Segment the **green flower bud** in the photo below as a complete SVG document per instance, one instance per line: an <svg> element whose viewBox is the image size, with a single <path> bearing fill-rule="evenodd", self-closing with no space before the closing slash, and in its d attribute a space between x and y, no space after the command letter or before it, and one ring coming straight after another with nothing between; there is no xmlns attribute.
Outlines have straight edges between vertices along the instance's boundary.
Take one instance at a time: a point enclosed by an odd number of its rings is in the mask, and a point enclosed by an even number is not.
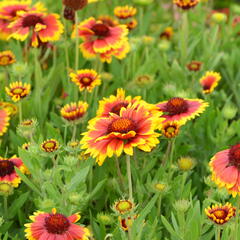
<svg viewBox="0 0 240 240"><path fill-rule="evenodd" d="M187 211L189 209L190 205L190 201L183 199L179 200L177 200L173 205L174 209L179 212L183 212L183 213Z"/></svg>

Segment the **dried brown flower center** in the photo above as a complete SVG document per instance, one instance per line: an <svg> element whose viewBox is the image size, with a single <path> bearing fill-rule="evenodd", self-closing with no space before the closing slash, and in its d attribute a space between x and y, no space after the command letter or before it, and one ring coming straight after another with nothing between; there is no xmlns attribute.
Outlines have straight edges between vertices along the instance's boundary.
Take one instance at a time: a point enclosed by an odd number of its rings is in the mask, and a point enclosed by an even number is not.
<svg viewBox="0 0 240 240"><path fill-rule="evenodd" d="M70 225L69 221L64 215L60 214L56 213L58 214L52 214L45 219L45 226L48 232L48 233L57 234L62 234L66 232L69 229Z"/></svg>
<svg viewBox="0 0 240 240"><path fill-rule="evenodd" d="M0 177L4 177L4 176L12 174L14 171L14 163L8 160L1 160L0 163Z"/></svg>
<svg viewBox="0 0 240 240"><path fill-rule="evenodd" d="M83 85L88 86L92 83L93 79L89 77L82 77L80 80L80 81Z"/></svg>
<svg viewBox="0 0 240 240"><path fill-rule="evenodd" d="M169 115L174 115L184 113L188 111L188 105L187 101L182 98L176 97L171 99L167 102L167 103L164 111L169 113Z"/></svg>

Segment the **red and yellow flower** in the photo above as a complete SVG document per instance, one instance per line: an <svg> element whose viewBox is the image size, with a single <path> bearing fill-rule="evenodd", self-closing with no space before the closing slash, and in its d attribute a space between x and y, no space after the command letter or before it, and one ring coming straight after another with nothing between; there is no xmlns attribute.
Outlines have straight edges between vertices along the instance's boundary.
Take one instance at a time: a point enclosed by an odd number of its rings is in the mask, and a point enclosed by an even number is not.
<svg viewBox="0 0 240 240"><path fill-rule="evenodd" d="M212 174L212 180L220 187L225 187L228 191L228 192L234 196L235 198L238 193L240 196L240 144L236 144L229 149L224 150L219 152L213 156L209 164Z"/></svg>
<svg viewBox="0 0 240 240"><path fill-rule="evenodd" d="M81 141L82 149L86 149L84 153L89 154L94 158L96 158L97 163L101 166L106 158L115 155L119 157L123 152L129 155L133 155L133 148L136 147L146 152L150 152L159 142L158 137L160 134L156 133L155 130L160 121L159 114L150 115L149 111L145 105L136 103L126 108L121 108L119 115L113 113L108 117L97 117L89 121L88 131L83 134L84 136Z"/></svg>
<svg viewBox="0 0 240 240"><path fill-rule="evenodd" d="M203 93L207 94L211 93L215 89L219 82L221 78L221 75L219 73L211 71L206 72L205 74L199 81L203 89Z"/></svg>
<svg viewBox="0 0 240 240"><path fill-rule="evenodd" d="M9 95L14 102L17 102L22 99L29 95L30 91L31 85L26 83L23 84L22 82L18 81L16 82L10 83L9 87L6 87L5 90L7 94L8 95Z"/></svg>
<svg viewBox="0 0 240 240"><path fill-rule="evenodd" d="M208 105L208 103L200 99L187 99L178 97L174 97L167 101L159 102L156 106L165 114L161 117L165 118L164 122L171 121L179 121L183 124L184 124L189 120L193 119L205 110L205 109Z"/></svg>
<svg viewBox="0 0 240 240"><path fill-rule="evenodd" d="M112 95L109 97L99 101L99 107L97 111L97 116L100 117L109 117L111 113L118 115L120 114L120 111L122 107L126 108L130 103L134 103L140 100L142 98L139 96L133 98L130 96L125 96L125 92L124 90L120 88L121 89L117 89L117 93L115 97L115 95Z"/></svg>
<svg viewBox="0 0 240 240"><path fill-rule="evenodd" d="M60 18L58 14L48 14L37 11L30 11L22 14L14 21L9 24L9 28L11 29L12 33L9 37L22 41L26 40L31 33L31 46L38 47L40 43L44 43L52 41L57 41L60 37L63 32L63 26L59 19Z"/></svg>
<svg viewBox="0 0 240 240"><path fill-rule="evenodd" d="M199 61L192 61L186 65L189 71L199 71L200 70L203 63Z"/></svg>
<svg viewBox="0 0 240 240"><path fill-rule="evenodd" d="M57 140L53 139L49 139L45 141L41 144L41 149L45 152L49 153L57 151L59 148L59 142Z"/></svg>
<svg viewBox="0 0 240 240"><path fill-rule="evenodd" d="M228 222L231 218L235 216L236 212L236 208L231 205L231 203L226 203L225 205L219 204L214 205L205 209L205 213L208 217L211 220L218 225L222 225Z"/></svg>
<svg viewBox="0 0 240 240"><path fill-rule="evenodd" d="M116 201L113 206L113 210L119 215L119 214L123 215L128 214L134 210L135 206L134 202L133 202L129 200L124 199L122 200Z"/></svg>
<svg viewBox="0 0 240 240"><path fill-rule="evenodd" d="M167 138L172 138L176 137L179 133L180 127L183 125L179 122L175 121L171 122L173 121L168 121L164 123L163 123L161 127L162 134Z"/></svg>
<svg viewBox="0 0 240 240"><path fill-rule="evenodd" d="M10 119L9 115L10 115L8 110L4 109L5 108L0 108L0 136L2 136L5 132L6 134L7 129L9 125L9 121Z"/></svg>
<svg viewBox="0 0 240 240"><path fill-rule="evenodd" d="M0 66L6 66L12 64L16 62L15 56L12 51L8 50L6 51L4 51L0 52Z"/></svg>
<svg viewBox="0 0 240 240"><path fill-rule="evenodd" d="M60 111L62 117L69 122L73 122L78 121L83 118L86 113L88 106L88 104L86 102L80 101L76 103L75 102L69 103L71 104L66 104Z"/></svg>
<svg viewBox="0 0 240 240"><path fill-rule="evenodd" d="M29 217L32 222L25 224L26 229L25 230L25 235L28 240L40 240L44 239L53 240L57 239L60 240L72 239L87 240L90 233L88 229L83 227L76 224L75 223L80 219L80 215L76 213L68 217L62 214L57 212L55 208L53 208L51 213L47 213L39 211L35 212L32 216Z"/></svg>
<svg viewBox="0 0 240 240"><path fill-rule="evenodd" d="M100 75L94 70L92 69L85 69L81 70L78 70L77 73L72 72L69 76L70 76L72 82L73 82L78 86L80 91L87 90L88 92L92 92L92 91L95 87L100 85L101 83Z"/></svg>
<svg viewBox="0 0 240 240"><path fill-rule="evenodd" d="M130 18L136 15L137 11L137 9L131 6L125 5L127 6L119 6L114 8L114 14L117 18L121 19L125 19Z"/></svg>
<svg viewBox="0 0 240 240"><path fill-rule="evenodd" d="M171 40L173 36L174 32L172 27L166 27L162 33L160 35L160 39L162 39Z"/></svg>
<svg viewBox="0 0 240 240"><path fill-rule="evenodd" d="M80 48L82 52L84 57L88 58L92 58L98 55L102 61L106 60L100 56L102 55L100 54L115 55L110 53L117 50L120 51L123 47L123 42L125 43L127 40L128 28L124 25L118 25L112 27L102 21L96 19L91 17L80 23L77 27L77 32L76 27L71 37L76 37L76 31L78 35L84 42L80 44Z"/></svg>
<svg viewBox="0 0 240 240"><path fill-rule="evenodd" d="M128 217L122 218L120 215L118 218L121 228L125 231L129 231L127 230L132 227L134 219L135 220L136 220L138 216L136 215L132 217Z"/></svg>
<svg viewBox="0 0 240 240"><path fill-rule="evenodd" d="M173 3L177 5L179 7L185 10L195 7L199 2L199 0L173 0Z"/></svg>
<svg viewBox="0 0 240 240"><path fill-rule="evenodd" d="M16 172L14 167L16 167L23 173L27 173L28 171L26 167L24 165L21 159L17 157L14 155L13 157L9 158L4 158L0 157L0 182L6 182L10 184L14 187L18 187L19 183L20 185L21 180L17 173Z"/></svg>
<svg viewBox="0 0 240 240"><path fill-rule="evenodd" d="M8 112L10 116L14 115L16 114L18 110L17 106L8 102L0 102L0 108L6 109Z"/></svg>

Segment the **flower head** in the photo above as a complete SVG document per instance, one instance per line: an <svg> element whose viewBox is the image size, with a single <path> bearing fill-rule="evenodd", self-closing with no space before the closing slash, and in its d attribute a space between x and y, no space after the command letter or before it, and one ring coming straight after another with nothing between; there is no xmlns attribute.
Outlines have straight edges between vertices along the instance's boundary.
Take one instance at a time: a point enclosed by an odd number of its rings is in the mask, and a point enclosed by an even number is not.
<svg viewBox="0 0 240 240"><path fill-rule="evenodd" d="M85 102L80 101L76 103L74 102L73 102L64 106L60 111L61 112L61 116L67 121L69 122L73 122L78 121L82 119L86 113L88 106L89 105Z"/></svg>
<svg viewBox="0 0 240 240"><path fill-rule="evenodd" d="M9 119L10 121L9 115L10 115L8 110L0 107L0 136L1 136L6 132L9 125Z"/></svg>
<svg viewBox="0 0 240 240"><path fill-rule="evenodd" d="M9 95L14 102L17 102L29 95L30 91L31 85L26 83L23 84L22 82L18 81L16 82L10 83L9 87L6 87L5 90L7 94L8 95Z"/></svg>
<svg viewBox="0 0 240 240"><path fill-rule="evenodd" d="M2 182L1 180L0 185L0 195L4 196L8 196L13 194L14 189L12 185L11 184L7 182Z"/></svg>
<svg viewBox="0 0 240 240"><path fill-rule="evenodd" d="M18 127L17 128L17 132L24 137L29 138L31 138L33 135L35 131L38 124L37 120L35 119L29 119L25 120L19 123Z"/></svg>
<svg viewBox="0 0 240 240"><path fill-rule="evenodd" d="M200 70L203 63L199 61L192 61L185 66L187 67L189 71L195 71L196 72Z"/></svg>
<svg viewBox="0 0 240 240"><path fill-rule="evenodd" d="M231 194L235 197L238 193L240 196L240 144L235 144L237 145L234 145L229 149L224 150L217 153L213 156L209 164L212 172L212 180L220 187L225 187L228 191Z"/></svg>
<svg viewBox="0 0 240 240"><path fill-rule="evenodd" d="M127 217L124 218L120 216L118 218L121 228L125 231L128 231L128 228L131 228L133 224L133 222L136 218L137 220L137 215L133 216L135 217L129 217L131 216Z"/></svg>
<svg viewBox="0 0 240 240"><path fill-rule="evenodd" d="M8 112L10 116L12 116L16 114L18 110L16 105L13 104L8 102L0 102L0 108L6 109Z"/></svg>
<svg viewBox="0 0 240 240"><path fill-rule="evenodd" d="M178 164L178 168L183 171L188 171L192 169L193 167L194 169L195 163L196 165L195 159L194 159L190 157L181 157L180 159L179 157Z"/></svg>
<svg viewBox="0 0 240 240"><path fill-rule="evenodd" d="M166 121L168 122L163 123L161 127L162 134L167 138L172 138L176 137L179 133L179 128L180 130L181 125L180 123L175 121L171 122Z"/></svg>
<svg viewBox="0 0 240 240"><path fill-rule="evenodd" d="M185 10L187 10L196 6L199 2L199 0L173 0L173 3L177 5L179 7Z"/></svg>
<svg viewBox="0 0 240 240"><path fill-rule="evenodd" d="M173 36L174 32L172 27L166 27L162 33L160 35L160 39L162 39L171 40Z"/></svg>
<svg viewBox="0 0 240 240"><path fill-rule="evenodd" d="M15 62L16 62L15 55L11 52L13 51L8 50L6 51L0 52L0 66L6 66L11 64Z"/></svg>
<svg viewBox="0 0 240 240"><path fill-rule="evenodd" d="M125 5L127 6L119 6L114 8L114 14L117 18L121 19L125 19L130 18L136 15L137 11L137 9L131 6Z"/></svg>
<svg viewBox="0 0 240 240"><path fill-rule="evenodd" d="M176 201L175 201L173 205L174 209L177 211L181 212L185 212L189 209L190 205L190 201L185 199L181 199Z"/></svg>
<svg viewBox="0 0 240 240"><path fill-rule="evenodd" d="M103 16L99 16L98 19L100 21L104 24L110 27L114 27L120 24L119 23L116 19L115 19L110 16L106 15L101 15Z"/></svg>
<svg viewBox="0 0 240 240"><path fill-rule="evenodd" d="M30 218L32 221L32 223L25 224L26 229L25 230L26 235L25 235L27 239L32 240L48 239L49 240L57 239L60 240L71 239L88 240L89 233L88 229L75 224L80 218L80 214L75 214L71 216L67 217L61 213L57 213L56 209L54 208L51 213L47 213L38 211L33 214Z"/></svg>
<svg viewBox="0 0 240 240"><path fill-rule="evenodd" d="M41 148L44 152L48 152L48 153L57 151L59 148L59 142L57 140L53 139L49 139L45 141L41 144Z"/></svg>
<svg viewBox="0 0 240 240"><path fill-rule="evenodd" d="M0 157L0 182L5 182L10 184L14 187L18 187L19 183L20 185L21 180L17 173L16 172L14 167L17 167L21 172L25 173L27 172L27 168L24 165L21 159L15 156L14 156L10 158L4 158Z"/></svg>
<svg viewBox="0 0 240 240"><path fill-rule="evenodd" d="M75 11L80 10L85 7L88 3L88 0L63 0L63 4L68 7L74 10Z"/></svg>
<svg viewBox="0 0 240 240"><path fill-rule="evenodd" d="M211 220L218 225L222 225L228 222L231 218L235 216L236 212L236 208L234 207L232 207L231 203L227 203L224 205L221 204L217 205L217 204L212 206L205 209L205 213L208 217Z"/></svg>
<svg viewBox="0 0 240 240"><path fill-rule="evenodd" d="M203 89L203 93L208 94L212 92L216 87L221 78L221 75L219 73L211 71L206 72L205 74L199 81Z"/></svg>
<svg viewBox="0 0 240 240"><path fill-rule="evenodd" d="M32 143L29 142L25 143L20 147L25 150L29 150L29 148L31 144Z"/></svg>
<svg viewBox="0 0 240 240"><path fill-rule="evenodd" d="M123 199L123 200L116 201L114 204L113 209L117 214L122 214L120 215L128 214L132 211L134 210L135 206L135 205L132 201Z"/></svg>
<svg viewBox="0 0 240 240"><path fill-rule="evenodd" d="M200 99L186 99L178 97L174 97L167 101L161 102L156 105L162 111L166 113L161 117L166 118L164 122L169 121L179 121L183 124L199 115L199 114L203 112L208 105L208 103Z"/></svg>
<svg viewBox="0 0 240 240"><path fill-rule="evenodd" d="M120 111L119 115L113 113L108 117L97 117L89 121L89 125L88 127L89 131L83 134L84 136L81 141L82 149L86 149L85 153L89 153L93 157L95 158L99 165L102 165L106 157L112 157L114 153L116 156L120 156L124 152L129 155L133 155L133 147L136 147L144 151L149 152L159 143L158 136L160 135L154 131L161 120L159 118L160 114L157 113L153 115L150 114L148 108L143 104L138 104L133 105L126 108L122 107Z"/></svg>
<svg viewBox="0 0 240 240"><path fill-rule="evenodd" d="M80 38L83 39L83 43L80 44L80 48L85 58L92 58L98 55L102 61L106 61L108 62L112 60L109 60L110 56L114 56L120 59L119 52L126 51L126 45L128 30L125 25L109 26L108 23L96 19L91 17L80 23L74 31L71 37L75 37L77 33Z"/></svg>
<svg viewBox="0 0 240 240"><path fill-rule="evenodd" d="M99 107L97 111L97 116L102 117L108 117L112 113L119 115L122 107L126 108L130 103L134 103L140 100L141 98L140 96L132 98L131 96L125 96L125 92L123 89L119 88L118 90L117 88L117 92L116 96L114 95L112 95L109 97L99 101Z"/></svg>
<svg viewBox="0 0 240 240"><path fill-rule="evenodd" d="M71 74L70 72L70 77L72 81L73 82L78 86L80 91L86 90L89 92L91 92L92 91L94 87L99 86L101 83L100 75L94 70L92 69L84 69L82 70L78 70L77 73L72 72Z"/></svg>
<svg viewBox="0 0 240 240"><path fill-rule="evenodd" d="M18 40L23 41L31 34L31 46L36 47L38 47L40 43L45 43L51 41L55 41L59 40L60 37L63 32L63 26L61 22L59 20L59 15L55 14L47 14L37 11L30 11L25 13L24 13L18 18L14 21L10 23L8 27L11 29L12 33L10 37Z"/></svg>

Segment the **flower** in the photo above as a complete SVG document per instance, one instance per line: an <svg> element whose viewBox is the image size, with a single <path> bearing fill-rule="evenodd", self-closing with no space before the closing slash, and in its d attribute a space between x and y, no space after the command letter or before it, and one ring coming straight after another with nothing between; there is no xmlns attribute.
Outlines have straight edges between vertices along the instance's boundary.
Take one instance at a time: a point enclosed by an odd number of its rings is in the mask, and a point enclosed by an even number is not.
<svg viewBox="0 0 240 240"><path fill-rule="evenodd" d="M130 21L125 23L128 29L131 30L135 29L137 27L138 23L136 19L134 18L133 17Z"/></svg>
<svg viewBox="0 0 240 240"><path fill-rule="evenodd" d="M192 61L185 66L187 67L189 71L199 71L201 69L202 63L203 62L197 61Z"/></svg>
<svg viewBox="0 0 240 240"><path fill-rule="evenodd" d="M199 0L173 0L173 3L177 5L179 7L185 10L187 10L196 6L199 2Z"/></svg>
<svg viewBox="0 0 240 240"><path fill-rule="evenodd" d="M130 18L136 15L137 11L137 9L131 6L125 5L127 6L119 6L114 8L114 14L117 18L121 19L125 19Z"/></svg>
<svg viewBox="0 0 240 240"><path fill-rule="evenodd" d="M181 124L180 123L175 121L171 122L168 122L168 121L164 123L163 124L160 129L161 129L163 135L167 138L173 138L177 136L179 132L179 130L181 126Z"/></svg>
<svg viewBox="0 0 240 240"><path fill-rule="evenodd" d="M99 16L98 19L100 21L104 24L110 27L114 27L120 24L119 23L116 19L115 19L110 16L106 15L101 15L103 16Z"/></svg>
<svg viewBox="0 0 240 240"><path fill-rule="evenodd" d="M45 43L51 41L55 41L59 40L60 37L63 32L63 26L61 22L59 20L60 16L57 14L46 14L41 12L35 11L31 11L24 13L18 18L14 21L10 23L8 27L11 29L12 33L9 38L13 38L17 40L24 41L31 33L31 46L36 47L38 47L40 43Z"/></svg>
<svg viewBox="0 0 240 240"><path fill-rule="evenodd" d="M159 142L158 138L159 134L154 131L159 123L160 121L160 114L156 113L151 115L145 105L136 103L126 108L122 107L120 111L119 115L113 113L108 117L97 117L89 121L88 132L83 133L84 136L80 142L82 145L81 149L86 149L84 153L89 153L92 157L96 158L97 163L101 166L103 163L106 157L112 157L114 154L119 157L123 152L129 155L133 155L133 147L136 147L146 152L150 152Z"/></svg>
<svg viewBox="0 0 240 240"><path fill-rule="evenodd" d="M59 142L57 140L53 139L49 139L45 141L41 144L41 148L44 152L48 152L48 153L57 151L59 148Z"/></svg>
<svg viewBox="0 0 240 240"><path fill-rule="evenodd" d="M32 222L25 224L26 229L25 230L25 235L27 239L32 240L36 240L45 239L52 240L56 239L60 240L71 239L88 240L89 233L88 229L78 225L74 224L76 222L80 219L80 215L76 213L68 217L62 214L57 212L55 208L53 208L51 213L47 213L39 211L35 212L30 218Z"/></svg>
<svg viewBox="0 0 240 240"><path fill-rule="evenodd" d="M228 222L231 218L235 216L236 212L236 208L234 207L232 207L231 203L228 203L228 202L224 205L221 204L217 205L217 204L212 206L212 207L205 208L205 213L208 217L208 218L214 222L218 225L222 225Z"/></svg>
<svg viewBox="0 0 240 240"><path fill-rule="evenodd" d="M123 199L125 200L120 200L115 202L113 208L116 213L119 214L123 215L126 214L130 213L135 207L135 205L132 201L128 200L127 200Z"/></svg>
<svg viewBox="0 0 240 240"><path fill-rule="evenodd" d="M212 157L210 163L209 163L212 174L212 180L220 187L225 187L228 191L228 192L234 196L235 198L238 193L240 196L240 169L239 171L240 163L240 144L235 144L237 145L234 145L229 149L224 150L217 153Z"/></svg>
<svg viewBox="0 0 240 240"><path fill-rule="evenodd" d="M0 52L0 66L6 66L11 64L15 62L16 62L15 56L12 51L8 50L6 51L4 51Z"/></svg>
<svg viewBox="0 0 240 240"><path fill-rule="evenodd" d="M75 11L81 10L82 9L88 4L88 0L64 0L62 1L64 5L74 10Z"/></svg>
<svg viewBox="0 0 240 240"><path fill-rule="evenodd" d="M122 218L120 215L118 218L121 228L125 231L128 231L129 226L131 228L133 224L133 222L137 217L137 215L133 216L135 217L130 217Z"/></svg>
<svg viewBox="0 0 240 240"><path fill-rule="evenodd" d="M12 185L11 184L7 182L2 182L1 180L0 185L0 195L4 196L8 196L13 194L14 189Z"/></svg>
<svg viewBox="0 0 240 240"><path fill-rule="evenodd" d="M166 27L162 33L160 35L160 39L164 39L168 40L172 39L174 32L172 27Z"/></svg>
<svg viewBox="0 0 240 240"><path fill-rule="evenodd" d="M154 82L154 80L153 76L146 74L142 74L144 75L138 75L134 80L134 82L138 87L143 88L150 88Z"/></svg>
<svg viewBox="0 0 240 240"><path fill-rule="evenodd" d="M0 157L0 182L5 182L10 184L14 187L18 187L21 181L20 177L17 174L14 167L17 167L22 173L26 173L28 172L21 159L17 157L14 155L13 157L9 158L4 158Z"/></svg>
<svg viewBox="0 0 240 240"><path fill-rule="evenodd" d="M69 122L74 122L79 120L83 118L83 117L86 113L88 106L88 104L86 102L80 101L76 103L75 102L69 103L71 104L67 104L62 108L61 108L60 112L62 117Z"/></svg>
<svg viewBox="0 0 240 240"><path fill-rule="evenodd" d="M109 97L99 101L99 106L97 112L97 116L102 117L108 117L112 113L119 115L120 113L121 108L124 107L126 108L130 103L134 103L140 100L142 98L139 96L133 98L130 96L125 97L125 92L122 88L118 88L117 91L116 97L115 95L112 95Z"/></svg>
<svg viewBox="0 0 240 240"><path fill-rule="evenodd" d="M220 23L225 23L227 21L228 17L226 13L220 12L213 12L211 18L211 20L215 23L219 24Z"/></svg>
<svg viewBox="0 0 240 240"><path fill-rule="evenodd" d="M203 89L203 93L208 94L212 92L213 92L213 91L216 87L221 78L221 75L219 73L211 71L206 72L205 74L199 81Z"/></svg>
<svg viewBox="0 0 240 240"><path fill-rule="evenodd" d="M29 148L31 144L32 143L29 142L25 143L20 147L25 150L29 150Z"/></svg>
<svg viewBox="0 0 240 240"><path fill-rule="evenodd" d="M188 171L192 169L193 167L194 169L195 163L196 165L195 159L194 159L190 157L181 157L180 159L179 157L178 164L178 168L183 171Z"/></svg>
<svg viewBox="0 0 240 240"><path fill-rule="evenodd" d="M154 181L150 186L151 189L149 189L153 191L152 192L163 194L167 193L170 188L170 187L166 182Z"/></svg>
<svg viewBox="0 0 240 240"><path fill-rule="evenodd" d="M106 55L112 55L119 58L119 51L126 50L126 45L128 30L125 25L118 25L112 27L100 20L96 20L95 18L91 17L80 23L77 27L77 32L75 27L72 37L76 37L76 32L81 39L83 39L83 43L80 44L80 48L85 58L92 58L98 55L102 61L106 61Z"/></svg>
<svg viewBox="0 0 240 240"><path fill-rule="evenodd" d="M32 138L33 135L35 131L38 124L37 120L35 119L29 119L25 120L19 123L17 127L17 132L20 136L21 135L26 138Z"/></svg>
<svg viewBox="0 0 240 240"><path fill-rule="evenodd" d="M13 104L8 102L0 102L0 108L6 109L8 112L10 116L12 116L16 114L18 110L16 105Z"/></svg>
<svg viewBox="0 0 240 240"><path fill-rule="evenodd" d="M98 222L103 224L104 225L110 225L114 223L114 220L112 216L106 213L98 213L96 218Z"/></svg>
<svg viewBox="0 0 240 240"><path fill-rule="evenodd" d="M165 120L164 122L169 121L179 121L183 124L184 124L189 120L193 119L205 110L205 109L208 105L208 103L200 99L186 99L178 97L174 97L170 99L171 100L161 102L156 105L159 109L167 114L162 115L162 117L166 119Z"/></svg>
<svg viewBox="0 0 240 240"><path fill-rule="evenodd" d="M6 87L5 90L7 94L8 95L9 95L14 102L17 102L29 95L31 86L30 85L30 84L19 82L21 81L15 81L17 82L10 83L9 87Z"/></svg>
<svg viewBox="0 0 240 240"><path fill-rule="evenodd" d="M1 109L0 107L0 136L1 136L6 132L9 125L9 119L10 121L9 115L10 115L8 110L4 109L5 108Z"/></svg>
<svg viewBox="0 0 240 240"><path fill-rule="evenodd" d="M94 70L92 69L82 69L84 70L79 70L75 73L73 72L69 74L70 77L72 82L73 82L78 86L80 91L87 90L88 92L92 92L93 88L100 85L101 83L100 75Z"/></svg>

